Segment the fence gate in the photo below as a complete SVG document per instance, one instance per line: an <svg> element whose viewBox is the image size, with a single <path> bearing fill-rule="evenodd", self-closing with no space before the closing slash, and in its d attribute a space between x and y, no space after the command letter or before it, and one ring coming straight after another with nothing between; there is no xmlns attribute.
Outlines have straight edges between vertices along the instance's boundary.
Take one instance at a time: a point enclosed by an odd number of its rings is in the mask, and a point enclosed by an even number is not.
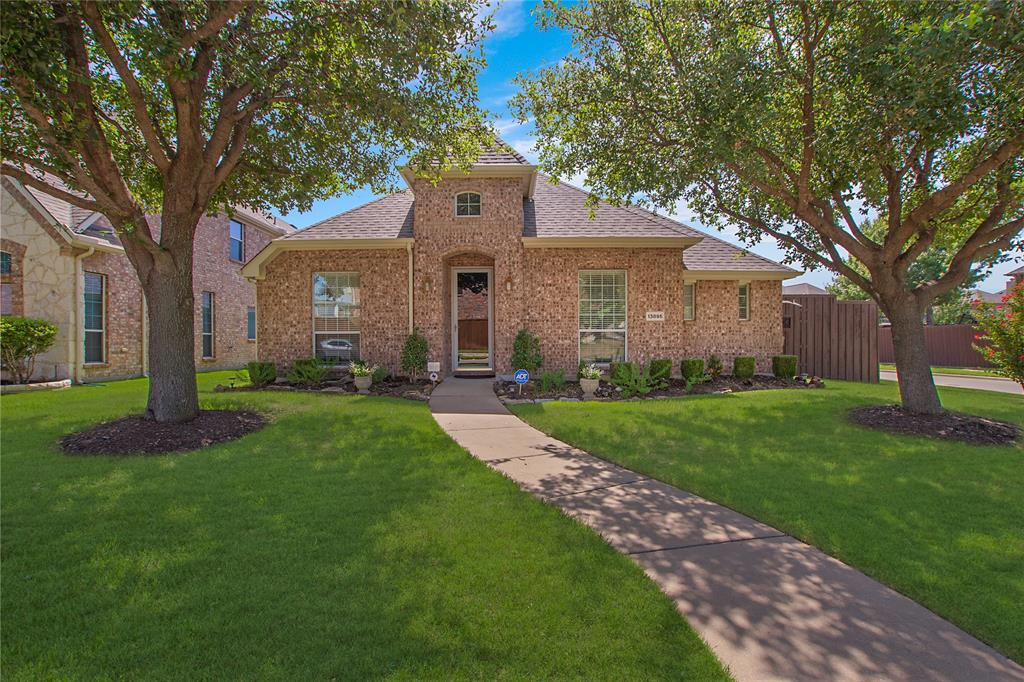
<svg viewBox="0 0 1024 682"><path fill-rule="evenodd" d="M829 378L877 383L878 379L878 309L874 301L839 301L831 294L811 294L807 295L783 295L784 353L798 356L799 372Z"/></svg>

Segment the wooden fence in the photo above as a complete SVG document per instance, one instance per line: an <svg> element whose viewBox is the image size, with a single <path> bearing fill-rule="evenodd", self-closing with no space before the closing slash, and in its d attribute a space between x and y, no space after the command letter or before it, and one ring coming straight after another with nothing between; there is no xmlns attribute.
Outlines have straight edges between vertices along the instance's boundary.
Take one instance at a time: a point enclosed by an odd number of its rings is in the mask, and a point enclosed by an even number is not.
<svg viewBox="0 0 1024 682"><path fill-rule="evenodd" d="M977 332L972 325L936 325L925 327L925 341L930 364L935 366L958 367L987 367L991 365L972 346L974 336ZM880 362L891 363L895 361L891 327L885 326L878 329L879 357Z"/></svg>
<svg viewBox="0 0 1024 682"><path fill-rule="evenodd" d="M878 333L878 309L874 301L837 301L833 295L814 294L810 295L783 295L784 353L798 356L798 368L800 372L827 378L852 380L875 383L878 379L879 346Z"/></svg>

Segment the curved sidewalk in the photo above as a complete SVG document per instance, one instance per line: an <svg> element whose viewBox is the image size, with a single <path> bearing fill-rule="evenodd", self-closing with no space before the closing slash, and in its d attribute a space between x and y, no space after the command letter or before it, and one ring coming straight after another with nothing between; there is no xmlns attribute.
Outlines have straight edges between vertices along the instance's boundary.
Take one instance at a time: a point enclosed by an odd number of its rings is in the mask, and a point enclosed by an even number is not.
<svg viewBox="0 0 1024 682"><path fill-rule="evenodd" d="M1024 680L1024 668L913 601L809 545L732 510L585 453L533 429L506 410L493 393L491 379L448 379L435 389L429 403L436 420L451 437L471 453L530 492L598 531L610 545L631 557L658 584L739 681L794 680L923 680L943 682L986 680Z"/></svg>

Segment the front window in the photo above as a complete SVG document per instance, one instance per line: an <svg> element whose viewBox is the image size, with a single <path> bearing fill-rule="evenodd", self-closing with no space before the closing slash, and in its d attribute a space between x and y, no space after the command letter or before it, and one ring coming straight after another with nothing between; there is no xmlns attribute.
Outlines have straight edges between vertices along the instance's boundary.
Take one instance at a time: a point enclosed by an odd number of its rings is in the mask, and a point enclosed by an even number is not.
<svg viewBox="0 0 1024 682"><path fill-rule="evenodd" d="M84 312L83 319L85 364L105 363L105 275L85 271L84 276Z"/></svg>
<svg viewBox="0 0 1024 682"><path fill-rule="evenodd" d="M683 318L687 321L691 321L695 319L695 283L684 283L684 313Z"/></svg>
<svg viewBox="0 0 1024 682"><path fill-rule="evenodd" d="M210 359L214 358L215 346L215 298L213 293L204 291L202 295L201 323L202 359Z"/></svg>
<svg viewBox="0 0 1024 682"><path fill-rule="evenodd" d="M464 192L458 194L456 198L456 215L460 217L472 217L481 215L481 194L473 192Z"/></svg>
<svg viewBox="0 0 1024 682"><path fill-rule="evenodd" d="M315 356L329 364L344 365L360 359L360 273L313 273L313 341Z"/></svg>
<svg viewBox="0 0 1024 682"><path fill-rule="evenodd" d="M256 308L251 306L247 308L247 340L253 341L256 340Z"/></svg>
<svg viewBox="0 0 1024 682"><path fill-rule="evenodd" d="M5 251L0 251L0 275L10 275L12 270L12 261L11 254Z"/></svg>
<svg viewBox="0 0 1024 682"><path fill-rule="evenodd" d="M626 271L579 271L579 358L581 362L603 364L626 360Z"/></svg>
<svg viewBox="0 0 1024 682"><path fill-rule="evenodd" d="M4 251L0 251L0 315L9 315L13 313L13 295L11 278L12 262L10 253Z"/></svg>
<svg viewBox="0 0 1024 682"><path fill-rule="evenodd" d="M744 321L749 320L749 284L741 284L739 287L739 298L738 302L739 308L739 319Z"/></svg>
<svg viewBox="0 0 1024 682"><path fill-rule="evenodd" d="M244 262L244 226L239 221L231 220L229 224L229 253L232 260L240 262Z"/></svg>

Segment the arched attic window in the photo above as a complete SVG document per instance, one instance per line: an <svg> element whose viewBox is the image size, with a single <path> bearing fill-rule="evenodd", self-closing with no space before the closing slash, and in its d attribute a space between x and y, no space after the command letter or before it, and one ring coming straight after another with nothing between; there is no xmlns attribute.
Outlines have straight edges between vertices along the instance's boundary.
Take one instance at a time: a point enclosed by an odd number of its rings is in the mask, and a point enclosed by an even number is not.
<svg viewBox="0 0 1024 682"><path fill-rule="evenodd" d="M456 217L477 217L481 215L481 195L476 192L462 192L456 195Z"/></svg>

